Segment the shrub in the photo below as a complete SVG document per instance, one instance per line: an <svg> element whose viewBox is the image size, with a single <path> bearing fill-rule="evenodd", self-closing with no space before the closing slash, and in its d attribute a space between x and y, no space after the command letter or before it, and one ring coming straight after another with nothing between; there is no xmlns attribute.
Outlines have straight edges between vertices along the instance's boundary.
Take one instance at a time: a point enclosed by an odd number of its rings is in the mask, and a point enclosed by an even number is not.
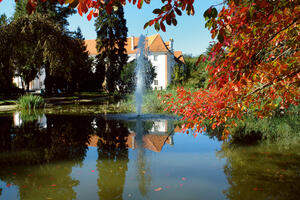
<svg viewBox="0 0 300 200"><path fill-rule="evenodd" d="M21 97L20 97L17 102L19 108L23 110L33 110L37 109L42 108L44 107L45 103L44 99L40 96L36 95L25 95Z"/></svg>

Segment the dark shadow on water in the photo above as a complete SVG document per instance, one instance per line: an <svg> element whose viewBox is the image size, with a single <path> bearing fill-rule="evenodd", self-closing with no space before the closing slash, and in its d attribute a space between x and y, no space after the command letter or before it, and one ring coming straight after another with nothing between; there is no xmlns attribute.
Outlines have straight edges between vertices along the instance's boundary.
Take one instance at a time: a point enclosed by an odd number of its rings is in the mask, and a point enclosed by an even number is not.
<svg viewBox="0 0 300 200"><path fill-rule="evenodd" d="M30 121L19 123L22 120L11 117L0 117L0 180L6 182L8 188L16 185L19 189L20 199L45 199L49 198L58 199L72 199L76 198L76 193L72 188L79 184L79 181L71 178L72 166L80 165L85 157L88 146L87 146L91 129L89 117L60 116L46 115L46 120L42 124L36 121ZM59 163L63 161L63 166Z"/></svg>

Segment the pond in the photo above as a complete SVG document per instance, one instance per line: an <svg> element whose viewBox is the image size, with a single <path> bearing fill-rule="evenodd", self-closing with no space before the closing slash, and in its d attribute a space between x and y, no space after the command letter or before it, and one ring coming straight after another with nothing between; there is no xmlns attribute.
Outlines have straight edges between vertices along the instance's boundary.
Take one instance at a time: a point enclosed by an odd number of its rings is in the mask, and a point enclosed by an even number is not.
<svg viewBox="0 0 300 200"><path fill-rule="evenodd" d="M105 200L120 199L230 199L234 200L243 199L298 199L300 195L300 145L296 144L288 147L282 147L274 145L264 146L246 146L233 148L213 137L203 134L196 137L190 134L181 133L180 127L177 121L171 118L161 116L138 119L131 117L104 117L100 115L40 115L32 117L24 116L17 113L11 115L0 116L0 199L8 200L15 199L27 200L54 199L62 200L77 199L91 200L96 199Z"/></svg>

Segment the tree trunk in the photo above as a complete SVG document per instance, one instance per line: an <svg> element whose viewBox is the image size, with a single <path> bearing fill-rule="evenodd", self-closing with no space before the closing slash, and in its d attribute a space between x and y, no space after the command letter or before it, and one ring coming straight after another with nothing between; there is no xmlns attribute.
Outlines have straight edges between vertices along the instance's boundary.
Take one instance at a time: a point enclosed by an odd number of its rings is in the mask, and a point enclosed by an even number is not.
<svg viewBox="0 0 300 200"><path fill-rule="evenodd" d="M48 95L52 94L52 82L50 72L50 64L51 63L47 62L45 64L45 81L44 79L45 83L45 94Z"/></svg>

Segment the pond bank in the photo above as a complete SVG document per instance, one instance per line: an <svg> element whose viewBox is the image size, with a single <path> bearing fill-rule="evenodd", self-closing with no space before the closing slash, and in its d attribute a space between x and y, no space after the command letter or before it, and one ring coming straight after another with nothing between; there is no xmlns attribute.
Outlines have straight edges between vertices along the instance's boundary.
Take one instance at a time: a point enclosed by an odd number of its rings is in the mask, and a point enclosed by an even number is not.
<svg viewBox="0 0 300 200"><path fill-rule="evenodd" d="M56 106L71 105L75 106L79 105L92 104L98 104L106 101L110 101L112 97L110 96L87 96L81 97L83 98L73 96L73 97L66 96L63 96L59 97L50 97L44 98L46 103L46 109L49 108L49 109L54 107ZM16 104L17 100L10 100L9 103L6 103L0 104L0 112L7 112L16 111L18 107Z"/></svg>

